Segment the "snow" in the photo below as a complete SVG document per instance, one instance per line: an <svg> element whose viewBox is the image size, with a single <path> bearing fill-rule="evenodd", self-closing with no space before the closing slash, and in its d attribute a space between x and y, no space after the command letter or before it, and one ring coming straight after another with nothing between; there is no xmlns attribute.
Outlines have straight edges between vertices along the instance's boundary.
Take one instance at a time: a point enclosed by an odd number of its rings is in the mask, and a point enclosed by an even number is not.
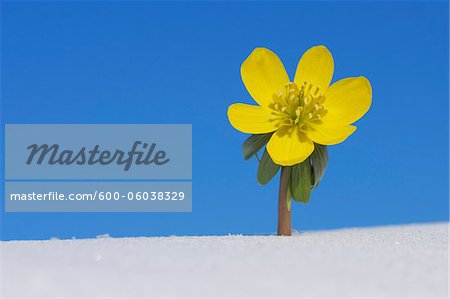
<svg viewBox="0 0 450 299"><path fill-rule="evenodd" d="M129 297L138 296L321 296L448 296L448 223L429 224L394 226L299 233L292 237L260 236L235 236L167 237L137 238L107 238L37 241L0 241L2 260L2 296L74 297L99 296Z"/></svg>

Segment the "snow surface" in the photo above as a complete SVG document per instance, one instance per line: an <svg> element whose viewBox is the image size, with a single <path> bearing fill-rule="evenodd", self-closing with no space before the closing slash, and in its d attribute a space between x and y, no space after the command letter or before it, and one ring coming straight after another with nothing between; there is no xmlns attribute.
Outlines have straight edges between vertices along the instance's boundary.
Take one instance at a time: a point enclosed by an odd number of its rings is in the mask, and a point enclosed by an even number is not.
<svg viewBox="0 0 450 299"><path fill-rule="evenodd" d="M292 237L254 236L157 237L149 238L104 238L77 240L18 241L1 242L2 268L2 296L39 296L43 297L112 296L118 297L147 296L342 296L448 296L448 223L437 224L393 226L386 227L299 233Z"/></svg>

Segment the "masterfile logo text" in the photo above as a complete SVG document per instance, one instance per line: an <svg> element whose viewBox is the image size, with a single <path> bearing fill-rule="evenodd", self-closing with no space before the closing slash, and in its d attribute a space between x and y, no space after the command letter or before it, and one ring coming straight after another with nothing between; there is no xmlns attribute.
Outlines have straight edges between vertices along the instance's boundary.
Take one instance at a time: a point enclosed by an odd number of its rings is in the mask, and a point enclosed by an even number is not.
<svg viewBox="0 0 450 299"><path fill-rule="evenodd" d="M51 145L47 144L38 145L34 143L26 148L30 150L30 154L26 162L27 166L33 163L40 165L43 163L50 165L96 165L94 164L107 165L114 163L124 166L124 171L128 171L132 164L139 165L148 165L153 164L157 166L166 164L171 160L166 157L166 151L156 149L156 143L149 144L141 141L134 141L131 151L125 151L118 149L112 150L101 150L101 146L97 144L90 150L83 147L77 150L73 150L67 149L61 150L60 145L56 144Z"/></svg>

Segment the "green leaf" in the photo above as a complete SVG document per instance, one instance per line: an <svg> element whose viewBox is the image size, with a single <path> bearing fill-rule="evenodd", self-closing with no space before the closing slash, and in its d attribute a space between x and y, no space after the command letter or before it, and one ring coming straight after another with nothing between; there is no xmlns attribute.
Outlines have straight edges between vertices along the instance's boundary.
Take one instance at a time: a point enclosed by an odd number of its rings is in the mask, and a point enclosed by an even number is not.
<svg viewBox="0 0 450 299"><path fill-rule="evenodd" d="M308 203L310 199L311 187L311 165L308 159L303 162L295 165L291 167L291 173L290 190L293 198L296 201L304 203Z"/></svg>
<svg viewBox="0 0 450 299"><path fill-rule="evenodd" d="M264 146L269 140L273 133L274 132L270 133L262 134L257 134L251 135L248 139L244 141L243 146L243 151L244 159L247 160L251 158L252 156L257 154Z"/></svg>
<svg viewBox="0 0 450 299"><path fill-rule="evenodd" d="M263 185L267 184L277 173L280 167L280 166L274 163L271 158L267 151L267 149L266 148L259 164L257 175L258 182Z"/></svg>
<svg viewBox="0 0 450 299"><path fill-rule="evenodd" d="M327 166L328 160L328 154L327 147L323 145L315 144L315 149L314 151L311 155L309 159L311 163L312 169L312 177L311 181L314 189L317 187L325 172Z"/></svg>

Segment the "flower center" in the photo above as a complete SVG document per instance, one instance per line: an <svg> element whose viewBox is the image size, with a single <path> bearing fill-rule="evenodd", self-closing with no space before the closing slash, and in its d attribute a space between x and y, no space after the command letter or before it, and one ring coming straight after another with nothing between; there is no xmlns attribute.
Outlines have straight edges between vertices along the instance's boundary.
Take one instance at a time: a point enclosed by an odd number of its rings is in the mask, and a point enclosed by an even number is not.
<svg viewBox="0 0 450 299"><path fill-rule="evenodd" d="M299 88L293 81L286 84L284 89L273 95L274 102L269 106L273 111L272 114L272 121L276 121L279 127L286 126L298 126L299 129L304 131L310 123L320 123L322 118L327 112L324 105L325 97L320 94L319 88L306 83Z"/></svg>

